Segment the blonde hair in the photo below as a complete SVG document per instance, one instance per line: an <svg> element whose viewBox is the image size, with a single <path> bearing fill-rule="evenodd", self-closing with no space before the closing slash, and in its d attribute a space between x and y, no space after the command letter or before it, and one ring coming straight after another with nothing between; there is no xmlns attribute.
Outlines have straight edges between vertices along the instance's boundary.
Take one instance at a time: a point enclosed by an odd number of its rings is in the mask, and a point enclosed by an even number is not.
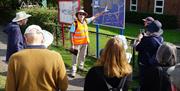
<svg viewBox="0 0 180 91"><path fill-rule="evenodd" d="M161 65L167 66L171 66L175 65L177 61L177 57L176 56L177 50L175 45L171 43L165 43L163 44L159 47L157 51L156 58Z"/></svg>
<svg viewBox="0 0 180 91"><path fill-rule="evenodd" d="M96 66L103 66L104 68L104 74L109 77L119 77L117 78L123 77L132 73L132 69L126 57L126 55L123 43L119 38L115 37L110 39L109 39L105 47L99 60L97 61Z"/></svg>

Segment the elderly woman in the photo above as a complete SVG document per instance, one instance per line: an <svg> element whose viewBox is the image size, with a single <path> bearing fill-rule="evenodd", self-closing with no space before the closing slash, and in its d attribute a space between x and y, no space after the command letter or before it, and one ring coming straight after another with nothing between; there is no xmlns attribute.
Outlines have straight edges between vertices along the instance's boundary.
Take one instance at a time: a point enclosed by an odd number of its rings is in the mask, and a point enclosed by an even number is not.
<svg viewBox="0 0 180 91"><path fill-rule="evenodd" d="M102 55L101 55L99 60L97 61L96 66L91 68L87 74L85 79L84 90L85 91L109 91L107 84L111 85L112 88L118 88L118 86L123 79L125 81L121 83L121 85L124 83L123 91L128 91L128 87L131 80L131 76L130 76L132 72L132 69L126 57L126 54L124 46L122 40L121 40L117 37L113 37L115 38L111 38L107 43L104 49L103 50Z"/></svg>
<svg viewBox="0 0 180 91"><path fill-rule="evenodd" d="M172 90L171 86L171 82L169 76L167 72L167 69L176 64L176 46L170 43L165 43L161 45L158 49L156 57L159 64L159 66L153 66L147 69L144 74L145 74L144 77L144 83L143 87L144 85L143 91L172 91L171 88Z"/></svg>

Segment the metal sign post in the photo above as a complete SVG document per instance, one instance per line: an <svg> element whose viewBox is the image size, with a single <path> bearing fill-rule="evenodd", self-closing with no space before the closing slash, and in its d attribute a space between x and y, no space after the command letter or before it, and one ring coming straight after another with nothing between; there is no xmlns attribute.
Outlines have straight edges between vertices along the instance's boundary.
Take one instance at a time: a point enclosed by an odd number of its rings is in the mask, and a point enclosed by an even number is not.
<svg viewBox="0 0 180 91"><path fill-rule="evenodd" d="M99 58L99 25L96 25L96 58Z"/></svg>
<svg viewBox="0 0 180 91"><path fill-rule="evenodd" d="M105 13L96 19L95 19L93 23L96 25L96 56L98 59L99 55L99 34L98 36L99 30L99 25L111 27L115 28L119 28L120 30L120 34L122 35L124 34L125 24L125 0L92 0L92 4L91 4L93 8L93 15L95 15L100 12L101 12L107 8L108 12Z"/></svg>
<svg viewBox="0 0 180 91"><path fill-rule="evenodd" d="M74 22L74 18L75 14L80 8L80 0L58 0L58 20L61 25L61 33L62 33L61 37L63 42L63 46L65 46L64 30L64 26L65 24L69 24L69 25L73 23Z"/></svg>

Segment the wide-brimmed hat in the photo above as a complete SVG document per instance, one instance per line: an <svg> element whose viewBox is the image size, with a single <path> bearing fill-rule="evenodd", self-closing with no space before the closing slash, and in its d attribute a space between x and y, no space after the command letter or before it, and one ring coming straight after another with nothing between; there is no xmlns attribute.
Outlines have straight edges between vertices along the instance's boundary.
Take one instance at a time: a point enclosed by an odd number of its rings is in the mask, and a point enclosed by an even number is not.
<svg viewBox="0 0 180 91"><path fill-rule="evenodd" d="M150 23L147 27L147 31L151 32L149 33L153 33L158 36L159 36L163 34L163 31L161 22L157 21L159 20L154 20L154 21Z"/></svg>
<svg viewBox="0 0 180 91"><path fill-rule="evenodd" d="M179 63L174 66L170 67L167 71L167 72L170 76L172 82L180 91L180 77L179 79L180 75L180 63Z"/></svg>
<svg viewBox="0 0 180 91"><path fill-rule="evenodd" d="M53 43L53 39L54 39L53 35L48 31L46 30L42 30L45 32L43 34L45 42L44 40L43 45L45 45L47 47Z"/></svg>
<svg viewBox="0 0 180 91"><path fill-rule="evenodd" d="M85 16L89 16L88 15L85 11L81 9L82 10L80 10L76 13L76 17L77 17L79 13L83 13Z"/></svg>
<svg viewBox="0 0 180 91"><path fill-rule="evenodd" d="M149 16L150 17L147 17L141 20L146 21L154 21L154 18Z"/></svg>
<svg viewBox="0 0 180 91"><path fill-rule="evenodd" d="M31 15L26 13L25 11L21 11L17 13L16 12L16 16L12 21L12 22L16 22L21 20L29 18Z"/></svg>
<svg viewBox="0 0 180 91"><path fill-rule="evenodd" d="M39 26L37 25L31 25L27 27L24 34L33 33L34 33L38 32L43 34L44 40L42 44L43 45L46 47L47 47L52 43L54 38L53 39L53 35L49 32L45 30L41 30L43 29Z"/></svg>

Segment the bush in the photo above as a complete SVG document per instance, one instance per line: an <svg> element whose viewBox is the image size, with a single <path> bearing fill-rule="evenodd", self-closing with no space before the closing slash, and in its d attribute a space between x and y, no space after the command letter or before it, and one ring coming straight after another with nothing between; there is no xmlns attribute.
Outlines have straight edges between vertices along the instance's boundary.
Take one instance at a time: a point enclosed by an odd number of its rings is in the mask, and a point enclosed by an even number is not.
<svg viewBox="0 0 180 91"><path fill-rule="evenodd" d="M15 17L16 13L16 11L8 8L0 8L1 13L0 16L0 24L2 25L6 25L10 22L11 22L14 17Z"/></svg>
<svg viewBox="0 0 180 91"><path fill-rule="evenodd" d="M143 24L142 21L142 19L148 17L146 16L151 16L158 20L162 23L163 27L163 28L170 29L174 29L178 27L177 22L177 17L173 15L164 15L156 14L148 13L144 13L130 12L126 12L126 22L131 23L139 24Z"/></svg>
<svg viewBox="0 0 180 91"><path fill-rule="evenodd" d="M28 23L25 27L30 26L28 25L35 24L40 26L44 29L51 30L54 30L53 29L54 26L51 25L57 25L58 21L58 11L54 9L42 8L24 8L26 9L22 9L19 11L23 11L27 12L27 13L32 15L33 16L29 18ZM51 32L53 31L49 31Z"/></svg>

